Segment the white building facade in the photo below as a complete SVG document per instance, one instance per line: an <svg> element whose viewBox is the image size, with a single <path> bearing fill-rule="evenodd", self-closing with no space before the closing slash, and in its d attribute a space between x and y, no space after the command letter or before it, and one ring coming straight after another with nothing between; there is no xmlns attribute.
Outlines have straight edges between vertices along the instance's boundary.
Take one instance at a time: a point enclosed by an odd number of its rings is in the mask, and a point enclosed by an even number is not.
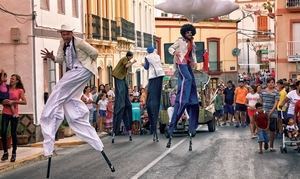
<svg viewBox="0 0 300 179"><path fill-rule="evenodd" d="M230 14L229 18L231 19L238 20L238 31L237 29L238 37L238 48L240 49L240 53L238 57L239 72L248 72L248 70L252 73L257 72L260 70L271 70L275 68L275 37L274 33L275 25L274 14L265 9L263 5L266 1L261 1L249 0L251 1L235 0L240 5L240 9L235 11ZM269 3L273 4L274 0ZM274 11L274 7L272 7L273 13ZM249 52L247 51L249 46Z"/></svg>

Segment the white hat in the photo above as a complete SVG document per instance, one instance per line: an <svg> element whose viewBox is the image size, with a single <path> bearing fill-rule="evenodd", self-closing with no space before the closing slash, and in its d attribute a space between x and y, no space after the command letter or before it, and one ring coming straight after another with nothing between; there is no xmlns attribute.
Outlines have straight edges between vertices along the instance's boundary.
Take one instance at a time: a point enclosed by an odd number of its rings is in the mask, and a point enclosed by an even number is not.
<svg viewBox="0 0 300 179"><path fill-rule="evenodd" d="M61 24L61 29L58 30L58 32L67 31L74 31L75 29L67 25L63 24L62 26Z"/></svg>

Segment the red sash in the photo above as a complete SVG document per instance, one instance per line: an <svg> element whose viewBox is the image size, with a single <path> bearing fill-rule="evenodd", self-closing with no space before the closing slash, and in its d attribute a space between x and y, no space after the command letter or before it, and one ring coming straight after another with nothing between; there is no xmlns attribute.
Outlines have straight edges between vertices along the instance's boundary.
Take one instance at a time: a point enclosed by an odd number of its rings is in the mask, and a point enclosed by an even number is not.
<svg viewBox="0 0 300 179"><path fill-rule="evenodd" d="M187 64L191 63L191 53L193 49L193 40L189 40L191 41L188 41L188 46L187 44L188 49L187 52L184 57L187 63Z"/></svg>

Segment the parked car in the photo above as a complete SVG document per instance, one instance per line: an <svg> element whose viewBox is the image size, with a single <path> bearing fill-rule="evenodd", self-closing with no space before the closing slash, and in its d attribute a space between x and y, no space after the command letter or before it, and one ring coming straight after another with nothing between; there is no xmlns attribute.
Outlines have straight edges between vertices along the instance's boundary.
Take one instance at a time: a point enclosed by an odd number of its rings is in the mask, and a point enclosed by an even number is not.
<svg viewBox="0 0 300 179"><path fill-rule="evenodd" d="M208 124L208 132L214 132L216 129L216 120L214 114L215 111L213 103L216 95L210 88L210 79L209 75L203 72L199 71L194 71L194 74L198 92L199 92L199 113L198 124ZM160 133L164 133L169 123L171 114L168 114L168 110L171 106L170 101L170 94L172 91L176 91L177 81L177 77L176 72L170 79L166 85L165 83L162 95L162 103L160 112L159 127ZM179 120L175 129L174 133L188 132L188 120L187 119L183 120Z"/></svg>

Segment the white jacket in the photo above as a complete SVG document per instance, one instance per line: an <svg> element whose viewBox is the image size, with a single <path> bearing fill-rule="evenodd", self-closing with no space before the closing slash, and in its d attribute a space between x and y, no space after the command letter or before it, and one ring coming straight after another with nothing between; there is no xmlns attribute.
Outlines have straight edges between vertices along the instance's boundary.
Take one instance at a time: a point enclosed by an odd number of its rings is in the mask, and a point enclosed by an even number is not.
<svg viewBox="0 0 300 179"><path fill-rule="evenodd" d="M97 61L96 62L98 55L98 51L93 47L82 39L75 37L74 38L74 43L78 61L87 69L90 71L98 78ZM60 45L58 49L57 55L55 58L55 62L59 63L63 63L65 60L64 50L63 49L64 45L64 41L62 39L60 42Z"/></svg>
<svg viewBox="0 0 300 179"><path fill-rule="evenodd" d="M185 62L184 58L188 50L188 44L186 40L182 37L181 37L177 39L174 44L170 46L168 50L171 55L174 55L174 63L179 64L186 64L186 60ZM193 49L191 53L191 61L196 63L196 46L194 42L193 43ZM175 54L175 52L179 52L180 56L179 59Z"/></svg>
<svg viewBox="0 0 300 179"><path fill-rule="evenodd" d="M145 58L148 60L149 64L149 70L148 68L149 74L149 79L154 79L152 78L160 77L165 75L165 73L162 67L160 56L154 52L150 54L148 54Z"/></svg>

